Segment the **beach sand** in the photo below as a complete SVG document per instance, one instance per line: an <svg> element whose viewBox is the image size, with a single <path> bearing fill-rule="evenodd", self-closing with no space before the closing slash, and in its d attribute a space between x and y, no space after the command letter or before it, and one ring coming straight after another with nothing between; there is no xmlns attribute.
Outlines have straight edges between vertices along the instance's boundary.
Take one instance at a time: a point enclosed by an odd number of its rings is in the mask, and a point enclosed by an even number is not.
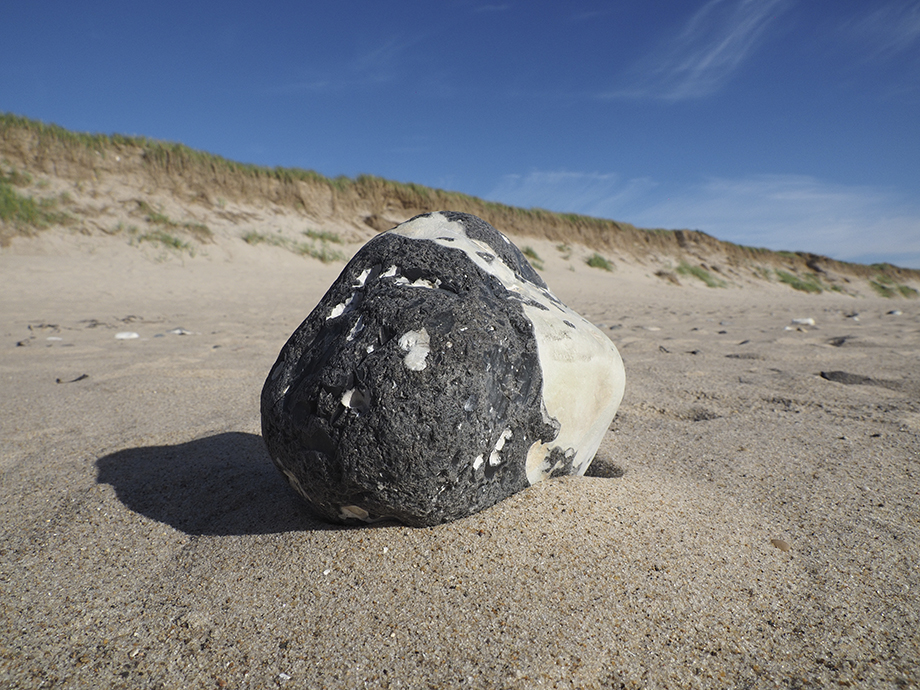
<svg viewBox="0 0 920 690"><path fill-rule="evenodd" d="M627 373L626 397L587 477L543 482L473 517L429 529L389 525L344 529L314 521L271 463L258 432L260 388L281 347L343 267L294 256L277 247L213 246L205 257L166 255L101 238L73 237L16 243L0 254L0 439L0 687L259 688L481 688L902 687L920 684L920 304L917 300L802 294L777 284L711 290L700 283L677 286L622 262L610 273L559 257L550 244L527 240L547 262L542 275L558 297L606 331L622 353Z"/></svg>

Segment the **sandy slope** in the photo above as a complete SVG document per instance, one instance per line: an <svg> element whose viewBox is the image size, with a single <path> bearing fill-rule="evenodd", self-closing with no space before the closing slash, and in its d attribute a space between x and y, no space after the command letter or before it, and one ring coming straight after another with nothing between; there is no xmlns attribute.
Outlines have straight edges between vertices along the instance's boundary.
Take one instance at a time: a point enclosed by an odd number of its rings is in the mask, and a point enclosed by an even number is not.
<svg viewBox="0 0 920 690"><path fill-rule="evenodd" d="M915 301L804 294L764 283L760 289L678 288L628 264L609 274L561 257L550 244L526 241L547 259L544 277L559 297L605 329L621 350L627 369L627 395L594 466L596 476L545 482L471 518L427 530L395 526L342 530L312 521L267 459L259 434L258 396L264 377L283 343L341 270L270 247L223 242L194 259L102 238L48 237L0 253L0 375L4 384L0 404L0 685L7 687L466 687L487 688L908 686L920 683L920 359L920 305ZM834 383L819 374L839 371L857 375ZM791 319L806 317L817 323L797 330ZM139 333L133 341L114 338L124 330Z"/></svg>

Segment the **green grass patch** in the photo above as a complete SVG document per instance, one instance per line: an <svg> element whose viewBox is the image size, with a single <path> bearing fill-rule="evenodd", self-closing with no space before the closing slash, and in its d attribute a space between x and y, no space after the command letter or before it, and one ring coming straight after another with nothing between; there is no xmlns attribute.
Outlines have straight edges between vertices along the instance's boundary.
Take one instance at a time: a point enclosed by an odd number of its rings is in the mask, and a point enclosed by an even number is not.
<svg viewBox="0 0 920 690"><path fill-rule="evenodd" d="M162 225L168 227L178 227L177 223L173 221L163 214L152 211L147 217L148 222L159 225Z"/></svg>
<svg viewBox="0 0 920 690"><path fill-rule="evenodd" d="M38 231L57 224L66 224L74 220L68 214L57 211L58 200L54 198L43 198L37 199L19 194L13 187L8 175L4 175L0 180L0 222L11 228L12 232L6 229L0 232L0 245L8 245L12 235L33 236Z"/></svg>
<svg viewBox="0 0 920 690"><path fill-rule="evenodd" d="M296 242L280 235L269 235L252 231L241 237L248 244L253 245L266 244L283 248L300 256L308 256L326 263L347 259L343 253L330 248L325 240L320 240L318 246L316 242ZM319 235L324 234L337 238L335 241L341 242L337 235L330 233L315 233ZM313 231L303 233L312 239L308 233Z"/></svg>
<svg viewBox="0 0 920 690"><path fill-rule="evenodd" d="M895 289L884 284L870 279L869 284L880 297L890 298L894 297L897 293Z"/></svg>
<svg viewBox="0 0 920 690"><path fill-rule="evenodd" d="M188 243L175 236L160 230L156 230L151 232L145 233L136 237L136 244L139 245L144 242L148 242L172 250L180 252L187 252L192 256L196 255L193 247Z"/></svg>
<svg viewBox="0 0 920 690"><path fill-rule="evenodd" d="M798 276L785 271L775 270L776 274L779 281L790 286L794 289L800 291L813 294L820 294L824 289L817 277L813 275Z"/></svg>
<svg viewBox="0 0 920 690"><path fill-rule="evenodd" d="M296 243L294 246L293 251L301 256L308 256L318 260L324 263L329 263L335 261L344 261L347 257L342 253L329 247L323 243L318 247L312 244Z"/></svg>
<svg viewBox="0 0 920 690"><path fill-rule="evenodd" d="M536 270L544 270L543 260L533 248L529 246L525 246L522 250L522 252L528 259Z"/></svg>
<svg viewBox="0 0 920 690"><path fill-rule="evenodd" d="M771 274L769 269L759 266L754 266L752 269L755 275L758 277L768 281L771 280Z"/></svg>
<svg viewBox="0 0 920 690"><path fill-rule="evenodd" d="M185 222L177 222L160 212L155 210L145 201L141 200L137 200L138 207L142 212L146 214L146 220L151 224L160 226L164 228L184 231L189 233L197 240L202 243L206 243L212 240L213 234L207 225L201 223Z"/></svg>
<svg viewBox="0 0 920 690"><path fill-rule="evenodd" d="M24 226L37 226L41 223L43 216L42 207L31 197L26 197L19 194L8 184L0 182L0 220Z"/></svg>
<svg viewBox="0 0 920 690"><path fill-rule="evenodd" d="M874 280L869 280L869 284L878 295L882 297L889 298L900 296L907 298L917 298L920 294L917 290L907 285L897 283L895 280L888 276L882 275L877 275Z"/></svg>
<svg viewBox="0 0 920 690"><path fill-rule="evenodd" d="M604 257L596 252L586 260L587 265L593 268L597 268L609 271L613 271L613 265Z"/></svg>
<svg viewBox="0 0 920 690"><path fill-rule="evenodd" d="M27 172L20 172L13 167L8 173L0 174L0 182L19 187L25 187L31 185L33 180L31 175Z"/></svg>
<svg viewBox="0 0 920 690"><path fill-rule="evenodd" d="M676 285L680 285L680 282L676 274L670 271L664 269L660 269L654 273L655 276L668 281Z"/></svg>
<svg viewBox="0 0 920 690"><path fill-rule="evenodd" d="M272 246L282 246L286 247L286 242L284 237L268 235L252 231L242 236L242 238L246 243L251 245L268 244Z"/></svg>
<svg viewBox="0 0 920 690"><path fill-rule="evenodd" d="M328 242L338 244L342 243L341 237L337 234L332 232L307 229L303 234L309 238L323 242Z"/></svg>
<svg viewBox="0 0 920 690"><path fill-rule="evenodd" d="M723 288L727 287L727 282L716 278L707 270L700 266L693 266L683 261L676 269L677 274L685 276L691 276L703 281L709 288Z"/></svg>
<svg viewBox="0 0 920 690"><path fill-rule="evenodd" d="M138 228L134 225L126 226L124 222L119 221L113 229L103 231L110 235L117 235L125 233L133 237L138 234Z"/></svg>

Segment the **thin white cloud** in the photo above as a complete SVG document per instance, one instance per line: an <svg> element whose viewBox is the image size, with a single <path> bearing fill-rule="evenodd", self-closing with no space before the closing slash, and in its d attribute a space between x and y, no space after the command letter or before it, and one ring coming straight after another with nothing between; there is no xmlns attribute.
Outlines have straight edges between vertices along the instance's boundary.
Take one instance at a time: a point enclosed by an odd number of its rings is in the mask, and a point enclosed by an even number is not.
<svg viewBox="0 0 920 690"><path fill-rule="evenodd" d="M761 175L737 179L714 178L649 206L628 220L640 225L663 227L700 229L722 240L777 250L807 251L850 261L883 260L910 267L920 267L920 205L895 191L871 187L833 184L809 176L793 175Z"/></svg>
<svg viewBox="0 0 920 690"><path fill-rule="evenodd" d="M570 18L571 21L578 22L595 20L601 17L607 17L613 13L613 9L606 9L604 10L584 11L573 14Z"/></svg>
<svg viewBox="0 0 920 690"><path fill-rule="evenodd" d="M392 82L399 78L404 55L414 41L403 42L396 39L390 39L374 46L369 47L353 56L348 62L328 69L311 67L305 70L307 74L304 79L281 84L269 89L271 93L287 93L331 91L361 87L376 86Z"/></svg>
<svg viewBox="0 0 920 690"><path fill-rule="evenodd" d="M503 176L492 190L486 194L486 198L525 208L540 208L560 212L575 212L598 217L619 218L621 211L631 203L649 193L657 185L649 178L636 178L625 180L615 173L587 173L567 171L532 171L526 174L513 174Z"/></svg>
<svg viewBox="0 0 920 690"><path fill-rule="evenodd" d="M391 39L381 44L371 48L355 57L351 62L350 69L356 80L365 82L378 83L389 82L396 78L400 61L406 49L411 44Z"/></svg>
<svg viewBox="0 0 920 690"><path fill-rule="evenodd" d="M801 175L756 175L738 179L712 178L680 190L670 190L648 178L624 179L617 174L564 171L533 171L525 175L505 175L486 197L503 203L610 218L649 228L699 229L719 239L768 249L812 252L847 261L868 262L886 261L902 266L920 268L920 203L897 191L874 187L836 184Z"/></svg>
<svg viewBox="0 0 920 690"><path fill-rule="evenodd" d="M787 5L788 0L708 0L691 18L678 35L663 41L659 49L636 64L625 77L625 85L602 94L603 97L632 99L653 98L673 101L705 97L721 88L755 49L767 28Z"/></svg>
<svg viewBox="0 0 920 690"><path fill-rule="evenodd" d="M916 48L920 41L920 2L898 2L877 7L864 15L850 19L842 25L842 31L861 44L868 47L872 57L886 59Z"/></svg>
<svg viewBox="0 0 920 690"><path fill-rule="evenodd" d="M320 80L307 80L282 84L268 89L269 93L286 94L305 92L314 92L326 90L331 87L331 83L327 80L318 79Z"/></svg>

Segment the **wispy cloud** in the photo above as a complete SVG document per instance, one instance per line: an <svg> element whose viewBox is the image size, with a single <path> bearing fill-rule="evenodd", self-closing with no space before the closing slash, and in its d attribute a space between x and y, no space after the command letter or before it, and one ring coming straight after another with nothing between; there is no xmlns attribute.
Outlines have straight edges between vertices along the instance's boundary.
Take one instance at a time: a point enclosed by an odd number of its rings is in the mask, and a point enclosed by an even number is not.
<svg viewBox="0 0 920 690"><path fill-rule="evenodd" d="M606 9L602 10L597 10L576 12L575 14L571 15L569 19L574 22L592 21L602 17L607 17L613 13L614 9Z"/></svg>
<svg viewBox="0 0 920 690"><path fill-rule="evenodd" d="M651 204L628 220L645 226L700 229L721 239L751 246L819 253L843 260L862 261L883 259L900 265L920 267L920 205L897 191L873 187L835 184L802 175L760 175L736 179L712 178L699 185L681 191L667 199Z"/></svg>
<svg viewBox="0 0 920 690"><path fill-rule="evenodd" d="M842 31L869 48L872 57L886 59L916 48L920 42L920 2L895 2L878 7L860 16L851 18L842 24Z"/></svg>
<svg viewBox="0 0 920 690"><path fill-rule="evenodd" d="M691 18L677 36L663 41L659 49L638 62L625 77L625 85L601 95L607 98L639 99L652 98L672 101L699 98L712 94L724 85L739 67L754 51L767 28L785 8L789 0L708 0Z"/></svg>
<svg viewBox="0 0 920 690"><path fill-rule="evenodd" d="M619 175L612 173L589 173L566 171L532 171L526 174L504 175L485 197L516 206L528 208L536 207L559 212L575 212L599 217L618 218L625 208L631 203L647 194L657 185L649 178L636 178L625 180Z"/></svg>
<svg viewBox="0 0 920 690"><path fill-rule="evenodd" d="M330 91L387 84L398 79L406 51L413 45L414 41L402 41L392 38L353 55L349 61L328 68L312 67L306 68L304 78L275 86L269 90L275 93L290 93Z"/></svg>
<svg viewBox="0 0 920 690"><path fill-rule="evenodd" d="M736 179L709 178L697 184L674 190L647 178L625 179L616 174L563 171L533 171L523 175L505 175L486 196L493 200L526 207L540 207L562 212L573 212L630 222L642 227L702 230L718 238L749 246L819 253L839 259L864 262L887 261L903 266L920 268L920 203L895 190L833 183L802 175L755 175Z"/></svg>
<svg viewBox="0 0 920 690"><path fill-rule="evenodd" d="M379 45L370 48L366 51L355 56L350 65L350 71L355 79L366 82L379 83L393 81L398 73L399 64L404 53L411 43L391 39Z"/></svg>

